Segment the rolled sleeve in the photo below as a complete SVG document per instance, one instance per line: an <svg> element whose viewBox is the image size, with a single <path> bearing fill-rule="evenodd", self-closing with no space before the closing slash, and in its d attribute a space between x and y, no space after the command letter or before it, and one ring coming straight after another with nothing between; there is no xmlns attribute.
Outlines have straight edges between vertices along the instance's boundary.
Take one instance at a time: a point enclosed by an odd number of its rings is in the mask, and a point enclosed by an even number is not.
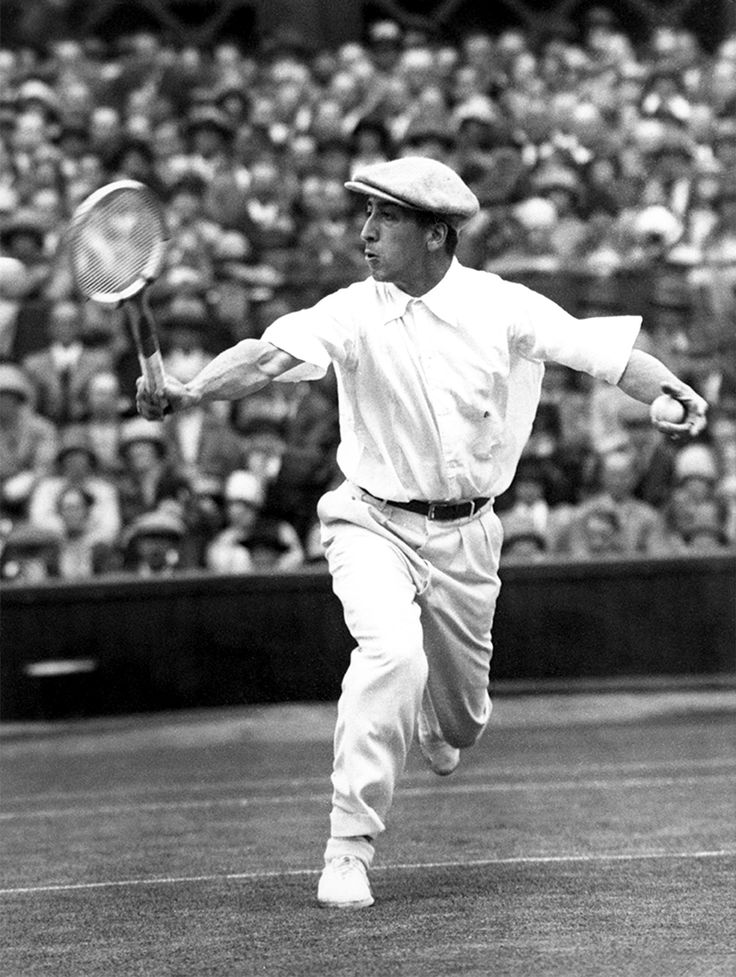
<svg viewBox="0 0 736 977"><path fill-rule="evenodd" d="M531 360L556 362L612 384L619 381L627 365L642 322L641 316L627 315L576 319L551 300L519 285L524 291L524 311L515 324L513 332L513 340L521 355Z"/></svg>
<svg viewBox="0 0 736 977"><path fill-rule="evenodd" d="M288 314L279 318L264 331L262 339L302 361L299 365L284 373L276 379L282 382L292 382L318 379L324 376L330 364L330 356L318 336L314 335L308 328L304 328L307 313L298 312Z"/></svg>
<svg viewBox="0 0 736 977"><path fill-rule="evenodd" d="M352 344L352 325L356 300L348 294L351 290L345 289L326 297L311 308L287 314L274 321L263 333L262 339L302 361L300 365L282 375L279 379L287 381L318 379L325 375L331 361L344 362L348 359Z"/></svg>

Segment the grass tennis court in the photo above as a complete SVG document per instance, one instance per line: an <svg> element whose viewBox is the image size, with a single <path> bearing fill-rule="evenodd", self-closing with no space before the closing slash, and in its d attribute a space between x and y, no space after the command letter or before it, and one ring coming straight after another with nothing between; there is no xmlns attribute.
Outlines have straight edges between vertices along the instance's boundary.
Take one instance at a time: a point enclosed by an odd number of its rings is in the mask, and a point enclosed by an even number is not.
<svg viewBox="0 0 736 977"><path fill-rule="evenodd" d="M727 684L697 689L568 694L497 695L494 718L485 737L450 779L435 778L414 751L372 874L376 906L359 912L318 909L314 896L328 818L333 704L264 706L2 728L1 974L5 977L115 975L240 977L246 975L362 975L538 977L734 977L736 964L736 692Z"/></svg>

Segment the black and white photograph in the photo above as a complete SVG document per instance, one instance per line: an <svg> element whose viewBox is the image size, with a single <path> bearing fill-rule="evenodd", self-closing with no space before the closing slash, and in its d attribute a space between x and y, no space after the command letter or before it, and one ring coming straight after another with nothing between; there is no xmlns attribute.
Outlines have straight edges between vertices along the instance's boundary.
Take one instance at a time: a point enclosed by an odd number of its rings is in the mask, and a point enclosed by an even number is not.
<svg viewBox="0 0 736 977"><path fill-rule="evenodd" d="M736 1L705 0L0 0L0 975L11 977L729 977L736 974Z"/></svg>

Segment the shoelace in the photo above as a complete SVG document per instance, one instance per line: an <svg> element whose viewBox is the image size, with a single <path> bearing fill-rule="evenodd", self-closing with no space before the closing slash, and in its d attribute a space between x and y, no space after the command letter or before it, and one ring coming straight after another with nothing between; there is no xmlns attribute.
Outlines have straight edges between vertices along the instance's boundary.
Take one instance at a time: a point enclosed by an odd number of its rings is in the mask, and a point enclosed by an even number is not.
<svg viewBox="0 0 736 977"><path fill-rule="evenodd" d="M337 860L334 867L338 874L344 877L350 873L352 869L360 870L362 866L362 862L356 857L348 855L344 855Z"/></svg>

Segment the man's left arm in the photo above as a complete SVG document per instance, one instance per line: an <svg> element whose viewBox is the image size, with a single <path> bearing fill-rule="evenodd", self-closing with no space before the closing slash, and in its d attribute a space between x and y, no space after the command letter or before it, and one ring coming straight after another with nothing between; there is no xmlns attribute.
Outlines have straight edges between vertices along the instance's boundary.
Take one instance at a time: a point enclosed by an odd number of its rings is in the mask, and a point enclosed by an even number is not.
<svg viewBox="0 0 736 977"><path fill-rule="evenodd" d="M703 431L706 425L707 402L674 374L657 358L638 349L633 349L625 369L617 385L626 394L639 401L650 404L662 393L667 394L682 404L687 414L681 423L662 421L653 421L656 427L664 433L676 439L693 438Z"/></svg>

